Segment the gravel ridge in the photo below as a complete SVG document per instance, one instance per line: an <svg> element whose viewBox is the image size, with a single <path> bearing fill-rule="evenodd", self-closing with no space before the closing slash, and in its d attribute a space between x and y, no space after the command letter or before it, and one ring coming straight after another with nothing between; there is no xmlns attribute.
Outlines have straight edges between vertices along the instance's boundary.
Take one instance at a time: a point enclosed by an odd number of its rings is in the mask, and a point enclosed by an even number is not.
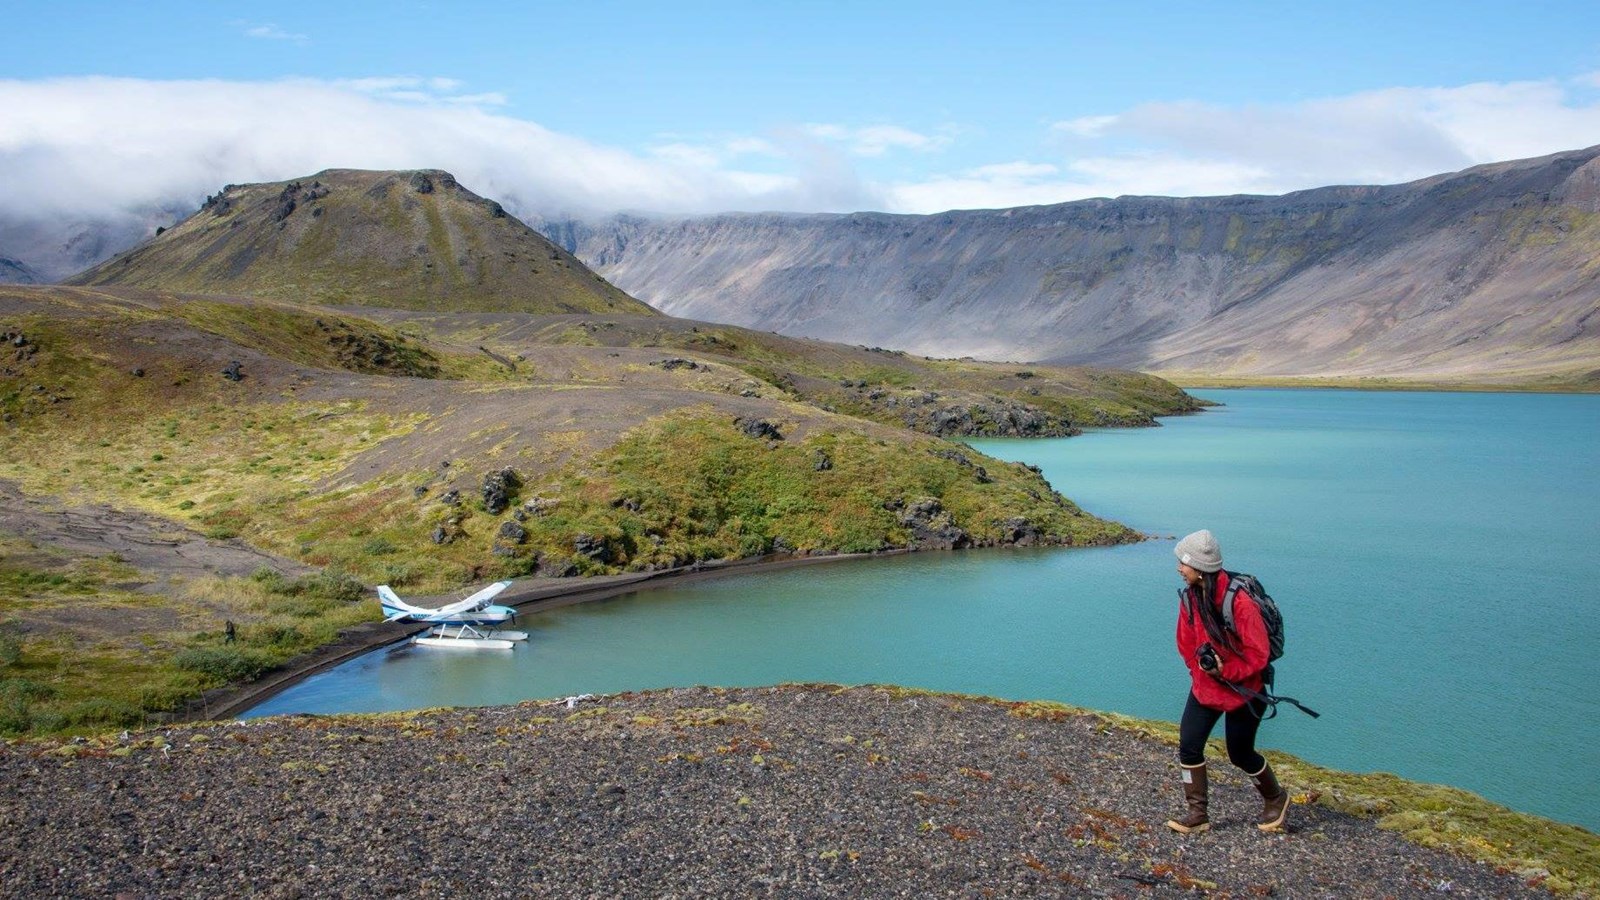
<svg viewBox="0 0 1600 900"><path fill-rule="evenodd" d="M1548 897L1513 875L1456 855L1411 844L1363 819L1297 801L1287 835L1263 835L1253 825L1260 801L1245 777L1224 763L1213 765L1212 832L1180 837L1160 824L1181 806L1173 748L1090 714L1044 706L872 687L787 685L752 689L693 688L373 716L303 716L181 726L78 742L16 742L0 750L0 896L7 897L828 897Z"/></svg>

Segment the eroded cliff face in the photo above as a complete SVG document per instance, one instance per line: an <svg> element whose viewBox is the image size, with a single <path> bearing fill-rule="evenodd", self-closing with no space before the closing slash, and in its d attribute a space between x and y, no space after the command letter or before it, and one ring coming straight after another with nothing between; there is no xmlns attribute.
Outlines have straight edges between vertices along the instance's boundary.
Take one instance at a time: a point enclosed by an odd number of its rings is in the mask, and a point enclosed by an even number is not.
<svg viewBox="0 0 1600 900"><path fill-rule="evenodd" d="M1330 187L1275 197L1161 198L1133 197L1001 210L957 211L928 216L743 214L672 220L620 217L603 223L547 222L536 225L619 287L670 314L852 343L889 346L929 355L1105 364L1216 375L1306 375L1432 377L1581 377L1600 366L1600 282L1600 147L1529 160L1489 165L1398 186Z"/></svg>

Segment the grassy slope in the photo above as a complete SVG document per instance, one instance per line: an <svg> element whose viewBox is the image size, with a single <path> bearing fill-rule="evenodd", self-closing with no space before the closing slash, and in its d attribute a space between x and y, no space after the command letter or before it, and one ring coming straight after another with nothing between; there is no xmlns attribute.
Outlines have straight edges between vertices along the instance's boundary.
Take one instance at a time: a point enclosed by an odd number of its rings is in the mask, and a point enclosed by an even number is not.
<svg viewBox="0 0 1600 900"><path fill-rule="evenodd" d="M928 358L893 351L793 338L737 327L662 317L582 316L492 320L384 313L378 315L451 340L500 346L508 354L525 344L650 348L676 351L696 359L724 363L785 390L791 397L841 413L935 434L1016 434L1014 427L992 416L1022 406L1046 427L1039 433L1066 433L1085 426L1137 426L1154 424L1154 417L1193 411L1201 406L1168 381L1140 373L1083 367L1044 366ZM972 410L972 428L959 432L939 429L939 412Z"/></svg>
<svg viewBox="0 0 1600 900"><path fill-rule="evenodd" d="M782 439L752 438L686 374L682 395L705 398L647 418L599 450L578 445L557 464L529 466L515 431L476 456L457 459L458 476L400 465L354 479L341 476L356 459L425 428L449 430L452 411L406 406L422 385L444 385L449 408L516 394L565 397L616 390L617 384L539 384L537 372L510 370L490 357L430 344L377 322L289 304L94 292L62 288L0 290L7 329L27 335L27 345L0 373L0 474L30 494L155 513L218 540L234 538L327 573L323 580L225 579L150 594L114 585L159 582L158 573L95 574L116 560L56 559L15 543L0 559L14 577L0 583L0 617L26 626L22 652L3 668L10 713L0 730L93 729L171 707L200 688L245 676L333 638L338 628L376 615L348 584L386 582L421 592L448 591L468 582L533 573L578 574L644 570L783 550L821 554L908 546L915 537L905 510L934 499L933 528L959 529L972 544L999 543L1024 525L1049 543L1096 544L1136 539L1128 529L1085 515L1028 468L1004 463L936 438L881 426L784 399L751 401L786 432ZM108 609L157 611L159 629L134 618L139 643L61 625L62 611L89 603ZM476 490L481 475L508 463L523 469L507 510L490 514ZM248 357L246 380L233 384L218 375L228 357ZM218 624L226 618L240 623L238 643L224 646ZM521 542L502 536L506 527L526 532ZM439 502L459 485L460 502Z"/></svg>

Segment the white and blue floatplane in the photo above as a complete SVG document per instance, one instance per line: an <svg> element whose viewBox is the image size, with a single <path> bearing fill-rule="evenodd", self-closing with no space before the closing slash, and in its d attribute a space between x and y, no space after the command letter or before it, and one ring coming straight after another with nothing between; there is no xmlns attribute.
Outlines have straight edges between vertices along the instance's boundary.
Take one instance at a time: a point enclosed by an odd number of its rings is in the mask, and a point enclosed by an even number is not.
<svg viewBox="0 0 1600 900"><path fill-rule="evenodd" d="M433 627L411 640L415 645L464 649L512 649L516 642L527 641L528 632L501 629L502 625L515 619L517 614L515 608L491 604L492 599L511 585L512 581L501 581L481 590L462 600L433 609L414 606L400 599L388 585L380 585L377 589L386 622L408 621L429 624Z"/></svg>

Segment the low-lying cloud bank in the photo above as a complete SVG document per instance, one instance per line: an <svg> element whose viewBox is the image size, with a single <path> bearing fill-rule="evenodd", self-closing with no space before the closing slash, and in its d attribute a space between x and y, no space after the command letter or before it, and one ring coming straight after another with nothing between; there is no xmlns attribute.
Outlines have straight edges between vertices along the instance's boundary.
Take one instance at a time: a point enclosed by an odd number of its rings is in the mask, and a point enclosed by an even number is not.
<svg viewBox="0 0 1600 900"><path fill-rule="evenodd" d="M931 136L889 122L852 126L809 122L771 133L670 140L641 153L599 144L496 111L506 103L500 94L462 94L449 78L390 78L349 81L156 81L94 77L0 83L0 256L24 259L18 247L30 224L98 222L133 234L173 220L223 184L279 180L330 168L448 168L467 186L522 215L597 215L629 210L676 215L737 210L935 212L953 208L1016 206L1122 194L1199 195L1283 192L1329 184L1399 182L1484 162L1532 156L1589 145L1600 135L1600 74L1573 79L1436 88L1397 88L1286 105L1230 107L1191 102L1159 103L1041 126L1038 145L1015 157L968 169L940 170L941 156L964 140L963 123ZM904 175L876 180L863 176L862 163Z"/></svg>

